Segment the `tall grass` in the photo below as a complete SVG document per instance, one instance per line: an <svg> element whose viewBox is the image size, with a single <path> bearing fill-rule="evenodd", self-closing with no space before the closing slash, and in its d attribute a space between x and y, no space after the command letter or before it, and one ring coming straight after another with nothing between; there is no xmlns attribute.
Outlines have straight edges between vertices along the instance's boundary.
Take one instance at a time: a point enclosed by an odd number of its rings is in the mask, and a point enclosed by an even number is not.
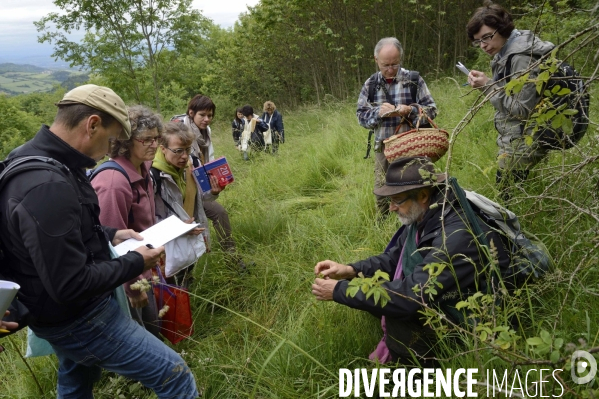
<svg viewBox="0 0 599 399"><path fill-rule="evenodd" d="M245 275L227 263L218 249L200 259L194 271L197 280L191 288L195 326L193 337L173 347L185 357L205 398L326 398L338 396L338 368L373 367L366 358L381 337L379 320L367 314L332 303L316 302L310 292L314 265L318 260L331 259L345 263L380 253L399 224L395 218L377 221L372 189L373 159L364 159L367 131L357 125L354 103L328 103L320 108L306 107L285 115L286 141L276 156L258 152L246 163L234 147L228 122L213 127L217 155L226 155L237 181L223 192L219 201L228 209L237 244L244 259L255 263ZM523 293L512 307L520 307L524 320L520 342L544 329L576 345L580 337L595 347L599 311L596 288L597 274L597 162L592 158L599 147L595 125L577 149L551 155L546 163L539 166L529 181L517 191L508 206L520 216L523 226L544 240L557 262L557 270ZM461 185L496 199L495 180L496 133L493 126L493 109L487 104L456 137L449 165L446 156L436 164L459 178ZM0 398L37 398L42 396L16 351L24 352L25 335L21 332L10 341L3 340L8 352L0 355ZM476 96L461 87L458 82L448 79L429 84L440 111L436 123L451 131L467 113ZM460 346L442 340L443 365L449 367L512 368L492 350L469 351L481 345L468 336ZM96 398L148 398L154 395L120 377L106 374L96 388ZM57 361L54 357L28 359L46 397L54 396ZM521 345L518 353L544 359ZM598 111L594 100L593 116Z"/></svg>

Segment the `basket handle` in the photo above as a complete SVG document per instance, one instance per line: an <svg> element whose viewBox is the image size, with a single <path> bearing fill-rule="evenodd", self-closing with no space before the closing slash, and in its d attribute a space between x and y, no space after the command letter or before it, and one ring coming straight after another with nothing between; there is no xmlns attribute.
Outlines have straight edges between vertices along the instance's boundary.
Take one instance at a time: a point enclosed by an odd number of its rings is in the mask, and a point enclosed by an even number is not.
<svg viewBox="0 0 599 399"><path fill-rule="evenodd" d="M428 115L423 109L422 107L417 107L419 110L418 120L417 121L416 128L418 131L420 124L420 122L423 116L425 116L428 120L431 125L432 126L437 129L438 129L438 126L436 124Z"/></svg>
<svg viewBox="0 0 599 399"><path fill-rule="evenodd" d="M416 125L416 130L419 130L420 126L420 122L423 116L426 116L429 122L434 128L438 129L438 125L436 125L436 124L421 107L417 107L419 111L419 113ZM410 120L404 117L411 129L414 129L414 126ZM399 134L397 133L401 125L401 124L402 123L398 124L395 130L394 134Z"/></svg>

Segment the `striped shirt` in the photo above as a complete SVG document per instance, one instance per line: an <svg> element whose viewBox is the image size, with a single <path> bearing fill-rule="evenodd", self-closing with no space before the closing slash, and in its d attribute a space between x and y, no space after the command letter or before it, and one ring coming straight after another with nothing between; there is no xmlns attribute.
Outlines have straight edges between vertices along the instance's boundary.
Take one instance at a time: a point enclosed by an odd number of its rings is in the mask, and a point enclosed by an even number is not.
<svg viewBox="0 0 599 399"><path fill-rule="evenodd" d="M374 129L376 139L381 140L389 137L395 134L396 127L401 124L397 133L405 132L411 129L410 125L406 122L402 123L402 117L391 117L381 118L379 115L380 106L387 101L387 97L382 87L375 92L373 105L368 102L368 97L369 85L372 79L368 78L361 90L358 101L356 115L361 126L368 129ZM390 84L386 82L382 76L381 72L377 72L376 78L383 82L386 89L395 106L402 104L409 105L423 109L430 118L434 119L437 113L436 105L425 82L421 76L419 76L416 103L412 103L412 97L410 89L410 71L400 68L395 78ZM414 109L408 117L416 127L417 114Z"/></svg>

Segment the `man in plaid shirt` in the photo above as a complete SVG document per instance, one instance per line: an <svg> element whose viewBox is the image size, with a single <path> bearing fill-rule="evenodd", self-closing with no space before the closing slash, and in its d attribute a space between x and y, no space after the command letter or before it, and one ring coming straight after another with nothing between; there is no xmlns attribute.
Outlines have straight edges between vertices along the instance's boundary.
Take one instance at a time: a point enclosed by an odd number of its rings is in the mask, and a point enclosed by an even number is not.
<svg viewBox="0 0 599 399"><path fill-rule="evenodd" d="M418 75L418 85L415 102L412 98L410 74L409 70L401 68L403 49L399 41L393 37L388 37L380 40L374 48L374 57L380 71L371 76L365 83L360 93L358 101L356 115L361 126L368 129L373 129L375 134L375 178L374 189L381 187L385 184L385 175L389 164L383 152L384 148L383 140L397 133L401 133L411 129L410 123L415 127L421 109L433 120L436 115L436 105L424 80ZM389 208L387 197L375 196L378 208L381 214L388 214ZM372 102L369 102L369 88L372 83L376 85ZM425 116L420 124L427 122Z"/></svg>

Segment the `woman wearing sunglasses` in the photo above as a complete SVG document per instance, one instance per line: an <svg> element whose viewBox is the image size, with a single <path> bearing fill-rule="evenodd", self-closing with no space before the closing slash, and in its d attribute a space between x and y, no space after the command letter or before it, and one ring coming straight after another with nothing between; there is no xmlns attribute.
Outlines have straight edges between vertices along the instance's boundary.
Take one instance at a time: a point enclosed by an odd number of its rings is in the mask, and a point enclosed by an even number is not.
<svg viewBox="0 0 599 399"><path fill-rule="evenodd" d="M120 229L132 229L139 232L145 230L155 224L154 192L150 175L150 167L156 153L160 137L164 127L161 117L144 106L139 105L128 108L128 113L131 126L131 138L124 140L116 140L112 142L110 156L112 161L116 162L122 171L115 168L104 169L92 175L91 183L97 193L100 207L100 221L104 225ZM129 288L132 284L143 278L151 280L152 274L150 269L124 285L129 300L132 317L146 328L151 333L160 339L160 331L158 313L152 290L142 292Z"/></svg>
<svg viewBox="0 0 599 399"><path fill-rule="evenodd" d="M554 48L552 43L539 39L532 31L515 29L511 14L500 6L487 1L484 6L477 9L467 25L467 34L473 45L493 57L491 61L492 77L488 77L481 71L471 70L467 80L471 86L491 95L490 101L495 109L495 126L499 133L497 143L499 147L498 156L498 168L496 180L504 198L509 198L508 189L510 183L526 180L529 170L546 156L547 151L539 147L537 143L526 143L525 136L531 134L531 127L525 129L524 125L529 118L540 98L534 83L526 83L520 92L508 96L503 88L509 80L506 76L513 74L513 78L517 78L541 57ZM539 67L530 70L530 78L536 77L539 72Z"/></svg>

